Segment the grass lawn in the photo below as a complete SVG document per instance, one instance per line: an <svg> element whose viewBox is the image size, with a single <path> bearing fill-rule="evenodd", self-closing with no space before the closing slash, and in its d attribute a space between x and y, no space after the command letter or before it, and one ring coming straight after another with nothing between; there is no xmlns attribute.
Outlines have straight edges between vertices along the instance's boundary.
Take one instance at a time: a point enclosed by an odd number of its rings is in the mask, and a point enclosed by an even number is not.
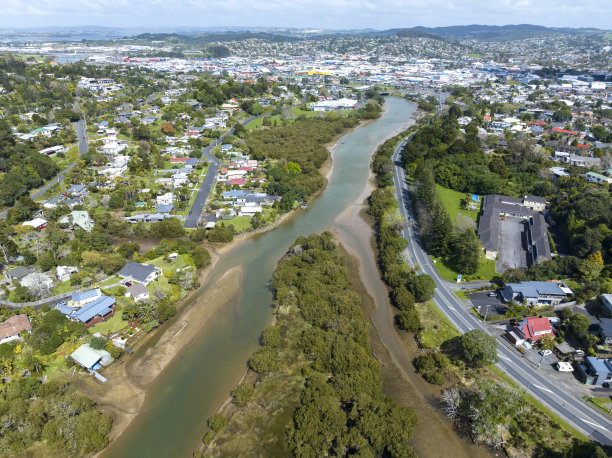
<svg viewBox="0 0 612 458"><path fill-rule="evenodd" d="M232 220L226 221L221 221L217 222L217 225L220 225L221 222L225 223L226 226L230 224L234 226L235 232L241 232L246 229L251 228L251 217L237 216Z"/></svg>
<svg viewBox="0 0 612 458"><path fill-rule="evenodd" d="M487 280L491 280L496 275L495 268L495 260L482 259L478 271L473 275L466 275L462 276L462 281ZM431 256L434 261L439 273L446 280L456 282L458 273L452 261Z"/></svg>
<svg viewBox="0 0 612 458"><path fill-rule="evenodd" d="M294 107L287 110L285 116L292 114L292 119L286 119L287 122L291 123L298 117L302 115L306 117L313 117L320 116L319 112L308 110L309 111L302 110L298 107ZM259 127L263 125L264 118L260 118L251 122L244 127L248 130L251 130ZM272 124L276 120L278 125L282 125L283 115L276 115L272 116L267 116Z"/></svg>
<svg viewBox="0 0 612 458"><path fill-rule="evenodd" d="M459 290L453 292L461 299L469 299L469 298L465 290Z"/></svg>
<svg viewBox="0 0 612 458"><path fill-rule="evenodd" d="M71 285L70 284L70 280L63 282L60 283L52 289L51 293L52 295L56 295L69 292L76 288Z"/></svg>
<svg viewBox="0 0 612 458"><path fill-rule="evenodd" d="M433 302L428 301L424 303L419 303L415 305L421 321L421 328L417 334L417 338L423 347L439 349L444 342L453 338L461 335L436 306Z"/></svg>
<svg viewBox="0 0 612 458"><path fill-rule="evenodd" d="M467 210L461 209L460 200L464 198L465 194L436 185L438 195L450 217L452 222L455 221L457 214L461 213L474 221L476 221L480 208L481 202L478 203L478 210Z"/></svg>
<svg viewBox="0 0 612 458"><path fill-rule="evenodd" d="M102 287L114 284L120 281L121 281L121 277L120 277L116 275L113 276L107 280L99 284L99 287Z"/></svg>
<svg viewBox="0 0 612 458"><path fill-rule="evenodd" d="M612 416L610 412L612 405L612 397L598 398L588 397L583 398L591 404L595 406L599 409L606 413L607 415Z"/></svg>
<svg viewBox="0 0 612 458"><path fill-rule="evenodd" d="M127 321L122 319L122 306L119 304L113 317L105 322L96 325L88 329L91 335L97 332L107 336L122 329L128 325Z"/></svg>

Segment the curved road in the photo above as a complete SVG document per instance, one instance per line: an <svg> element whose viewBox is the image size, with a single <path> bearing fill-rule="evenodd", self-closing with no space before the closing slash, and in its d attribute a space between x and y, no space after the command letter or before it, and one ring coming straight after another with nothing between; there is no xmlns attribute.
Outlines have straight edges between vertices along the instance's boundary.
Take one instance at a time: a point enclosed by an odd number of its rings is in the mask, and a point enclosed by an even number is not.
<svg viewBox="0 0 612 458"><path fill-rule="evenodd" d="M59 182L62 182L69 171L76 165L78 161L75 161L64 170L59 173L50 181L36 192L30 196L34 200L35 200L44 194L50 187ZM75 123L75 126L77 134L79 153L79 157L88 152L88 144L85 129L85 121L82 120ZM8 210L5 210L0 213L0 218L5 218L7 214Z"/></svg>
<svg viewBox="0 0 612 458"><path fill-rule="evenodd" d="M527 392L577 430L594 441L607 445L612 445L612 420L598 412L579 399L560 391L558 387L529 364L512 349L502 342L498 346L499 368ZM435 303L441 311L462 334L475 328L491 334L473 314L461 304L445 280L441 278L428 255L420 247L418 237L413 227L406 227L401 234L410 242L406 252L407 258L412 265L419 265L422 272L429 275L435 280L437 287L434 298ZM400 156L407 139L397 146L393 155L394 167L394 180L401 214L407 221L411 211L410 194Z"/></svg>

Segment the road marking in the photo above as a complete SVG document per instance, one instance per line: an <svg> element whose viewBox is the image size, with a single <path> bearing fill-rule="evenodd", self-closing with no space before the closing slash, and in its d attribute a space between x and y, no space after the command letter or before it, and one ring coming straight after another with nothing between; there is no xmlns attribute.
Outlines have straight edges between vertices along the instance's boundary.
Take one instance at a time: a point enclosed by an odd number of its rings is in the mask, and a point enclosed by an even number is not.
<svg viewBox="0 0 612 458"><path fill-rule="evenodd" d="M497 355L501 358L506 359L504 360L512 361L511 358L509 358L501 354Z"/></svg>
<svg viewBox="0 0 612 458"><path fill-rule="evenodd" d="M548 392L552 394L556 394L553 391L546 388L538 385L537 384L533 384L531 385L540 389Z"/></svg>
<svg viewBox="0 0 612 458"><path fill-rule="evenodd" d="M604 430L607 431L607 428L605 428L598 424L591 422L580 417L578 417L580 420L586 423Z"/></svg>

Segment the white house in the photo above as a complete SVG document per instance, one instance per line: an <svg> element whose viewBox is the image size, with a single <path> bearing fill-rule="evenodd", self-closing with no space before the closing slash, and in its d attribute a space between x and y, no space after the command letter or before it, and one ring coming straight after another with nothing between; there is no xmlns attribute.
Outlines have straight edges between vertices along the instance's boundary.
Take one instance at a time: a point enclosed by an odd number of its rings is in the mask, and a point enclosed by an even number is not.
<svg viewBox="0 0 612 458"><path fill-rule="evenodd" d="M174 201L174 196L171 192L167 192L166 194L159 196L156 197L156 202L158 206L161 205L168 205L173 203Z"/></svg>
<svg viewBox="0 0 612 458"><path fill-rule="evenodd" d="M73 266L57 266L56 271L56 276L59 281L62 282L69 280L71 275L78 272L78 268Z"/></svg>
<svg viewBox="0 0 612 458"><path fill-rule="evenodd" d="M125 296L133 298L135 302L140 302L138 301L149 299L149 293L145 286L139 283L135 283L130 286L126 289Z"/></svg>
<svg viewBox="0 0 612 458"><path fill-rule="evenodd" d="M52 279L48 276L42 273L33 272L28 275L22 278L21 282L21 286L29 288L39 285L42 285L47 288L51 288L53 284Z"/></svg>

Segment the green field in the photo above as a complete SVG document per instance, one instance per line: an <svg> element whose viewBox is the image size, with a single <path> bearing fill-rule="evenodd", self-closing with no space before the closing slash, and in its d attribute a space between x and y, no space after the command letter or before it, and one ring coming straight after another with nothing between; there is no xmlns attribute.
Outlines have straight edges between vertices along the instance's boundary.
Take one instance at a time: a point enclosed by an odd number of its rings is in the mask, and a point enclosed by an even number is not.
<svg viewBox="0 0 612 458"><path fill-rule="evenodd" d="M478 210L466 210L461 208L460 202L466 194L436 185L438 196L442 202L452 221L455 221L457 214L461 213L476 222L480 208L481 202L478 203Z"/></svg>
<svg viewBox="0 0 612 458"><path fill-rule="evenodd" d="M113 317L106 321L102 323L96 325L92 327L88 330L91 334L95 334L97 331L103 335L107 336L124 328L128 325L127 321L122 319L122 311L121 313L122 306L118 305L115 313Z"/></svg>
<svg viewBox="0 0 612 458"><path fill-rule="evenodd" d="M294 121L293 120L302 115L306 117L313 117L320 116L320 112L315 112L310 110L306 111L302 110L298 107L294 107L285 111L285 116L289 115L292 117L286 121L290 123ZM259 127L263 125L264 118L260 118L251 122L244 127L248 130L251 130ZM277 124L282 126L283 119L283 115L276 115L272 116L268 116L272 124L276 120Z"/></svg>
<svg viewBox="0 0 612 458"><path fill-rule="evenodd" d="M467 295L467 291L463 290L458 290L453 292L459 297L457 298L464 299L469 299L469 296Z"/></svg>
<svg viewBox="0 0 612 458"><path fill-rule="evenodd" d="M482 258L478 271L473 275L465 275L462 277L462 281L490 280L496 275L495 268L496 261ZM437 258L432 256L439 273L446 280L456 282L458 273L452 261L440 258Z"/></svg>
<svg viewBox="0 0 612 458"><path fill-rule="evenodd" d="M414 305L418 311L421 323L420 331L418 331L417 338L422 346L426 348L439 349L444 342L453 338L461 335L450 322L442 313L432 301L427 302Z"/></svg>

